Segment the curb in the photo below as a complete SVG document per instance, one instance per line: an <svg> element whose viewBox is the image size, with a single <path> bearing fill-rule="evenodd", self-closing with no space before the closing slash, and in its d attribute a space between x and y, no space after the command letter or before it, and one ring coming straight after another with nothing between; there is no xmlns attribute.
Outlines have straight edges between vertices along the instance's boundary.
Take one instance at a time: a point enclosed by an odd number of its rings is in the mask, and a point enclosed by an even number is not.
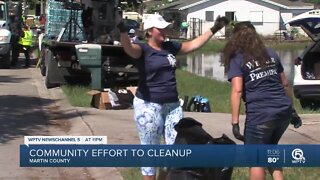
<svg viewBox="0 0 320 180"><path fill-rule="evenodd" d="M35 81L34 83L39 93L40 97L41 97L55 101L53 104L43 108L43 110L50 109L50 106L58 107L59 112L67 112L68 116L62 116L62 120L66 120L70 125L70 130L69 128L65 135L75 135L73 136L82 135L94 135L94 133L90 126L83 120L81 113L76 107L71 106L63 92L61 88L47 89L44 85L43 77L41 77L39 70L35 69L36 70L32 70L32 76ZM123 180L123 179L119 171L114 167L84 167L90 174L91 178L99 180L102 179ZM70 115L72 115L70 119Z"/></svg>

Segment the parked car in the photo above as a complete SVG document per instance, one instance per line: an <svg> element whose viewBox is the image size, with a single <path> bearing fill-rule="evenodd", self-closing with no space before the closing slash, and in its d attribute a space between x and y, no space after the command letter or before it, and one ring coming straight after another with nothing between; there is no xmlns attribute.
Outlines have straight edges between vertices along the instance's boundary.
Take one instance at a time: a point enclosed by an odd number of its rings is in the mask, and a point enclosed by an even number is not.
<svg viewBox="0 0 320 180"><path fill-rule="evenodd" d="M304 108L308 107L312 108L319 107L320 103L320 36L320 9L316 9L299 15L291 19L288 23L292 26L300 26L309 36L314 42L306 48L303 52L295 61L294 72L293 89L295 97L299 99L302 107Z"/></svg>

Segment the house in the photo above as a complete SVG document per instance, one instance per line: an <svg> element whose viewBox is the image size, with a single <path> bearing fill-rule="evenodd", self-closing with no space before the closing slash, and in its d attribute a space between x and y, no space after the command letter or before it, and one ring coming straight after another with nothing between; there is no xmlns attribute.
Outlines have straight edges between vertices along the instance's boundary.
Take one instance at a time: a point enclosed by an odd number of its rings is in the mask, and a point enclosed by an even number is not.
<svg viewBox="0 0 320 180"><path fill-rule="evenodd" d="M306 12L314 8L313 4L297 0L223 0L179 0L159 8L159 12L167 19L174 19L176 22L175 27L179 28L179 23L184 19L189 22L188 36L192 38L201 34L210 28L214 23L214 21L218 15L227 17L234 22L247 21L251 21L255 27L258 33L265 36L269 35L273 35L280 30L290 30L290 27L284 26L284 23L296 15ZM225 28L216 34L216 36L224 36L231 32Z"/></svg>

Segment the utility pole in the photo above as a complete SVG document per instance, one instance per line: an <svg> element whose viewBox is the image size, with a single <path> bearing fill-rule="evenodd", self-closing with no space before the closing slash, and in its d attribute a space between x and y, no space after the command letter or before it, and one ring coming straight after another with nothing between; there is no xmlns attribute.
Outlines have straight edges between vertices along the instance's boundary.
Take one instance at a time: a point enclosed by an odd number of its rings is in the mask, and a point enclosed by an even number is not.
<svg viewBox="0 0 320 180"><path fill-rule="evenodd" d="M40 0L40 13L42 16L43 12L43 0Z"/></svg>
<svg viewBox="0 0 320 180"><path fill-rule="evenodd" d="M44 11L45 6L44 3L47 3L43 0L40 0L40 13L41 15L46 13L44 12L45 10Z"/></svg>
<svg viewBox="0 0 320 180"><path fill-rule="evenodd" d="M21 0L19 1L21 2L22 1L22 8L23 6L22 11L22 15L25 16L27 12L26 13L26 8L27 4L26 6L26 0Z"/></svg>

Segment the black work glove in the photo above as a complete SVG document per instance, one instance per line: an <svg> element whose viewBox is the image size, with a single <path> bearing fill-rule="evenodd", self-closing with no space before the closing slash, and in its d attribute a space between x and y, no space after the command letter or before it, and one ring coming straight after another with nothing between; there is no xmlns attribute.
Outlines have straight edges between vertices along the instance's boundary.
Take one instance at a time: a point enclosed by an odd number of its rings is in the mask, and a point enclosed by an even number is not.
<svg viewBox="0 0 320 180"><path fill-rule="evenodd" d="M122 20L118 23L117 27L121 33L127 33L128 31L128 25L126 21Z"/></svg>
<svg viewBox="0 0 320 180"><path fill-rule="evenodd" d="M224 16L222 17L218 16L215 21L213 28L212 26L211 29L212 33L214 34L225 26L229 24L230 20Z"/></svg>
<svg viewBox="0 0 320 180"><path fill-rule="evenodd" d="M297 113L295 109L292 110L292 115L291 124L295 125L294 126L294 128L298 128L302 125L302 121L298 114Z"/></svg>
<svg viewBox="0 0 320 180"><path fill-rule="evenodd" d="M244 136L240 134L240 130L239 123L235 124L232 124L232 131L235 138L239 140L244 142Z"/></svg>

